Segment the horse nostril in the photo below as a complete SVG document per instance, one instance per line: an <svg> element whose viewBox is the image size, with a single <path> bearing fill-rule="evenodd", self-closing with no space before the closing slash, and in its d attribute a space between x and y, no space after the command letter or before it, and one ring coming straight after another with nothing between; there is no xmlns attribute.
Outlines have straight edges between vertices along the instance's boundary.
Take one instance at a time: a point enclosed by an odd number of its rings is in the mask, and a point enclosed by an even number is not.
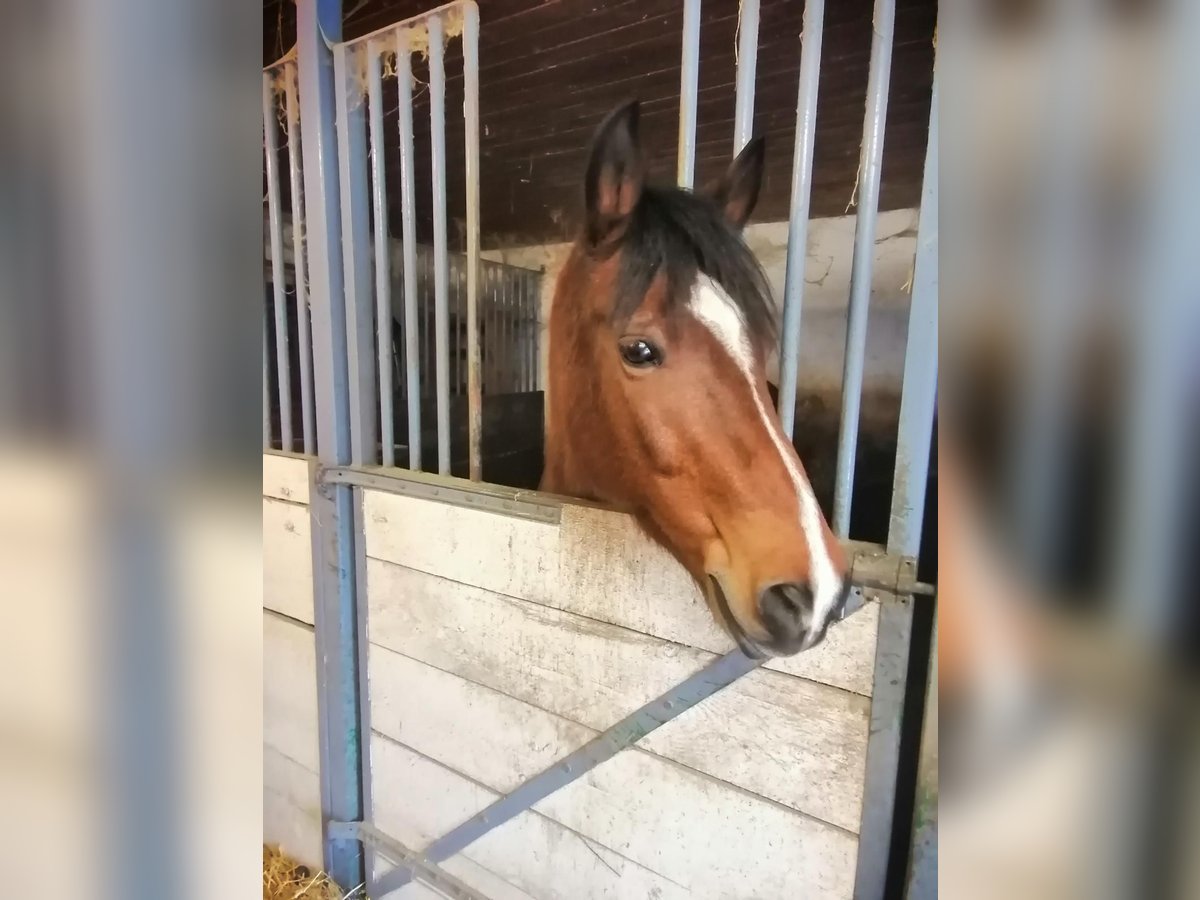
<svg viewBox="0 0 1200 900"><path fill-rule="evenodd" d="M799 644L811 629L813 624L814 597L811 589L808 585L793 583L783 583L770 586L762 591L759 598L759 611L764 626L775 641L785 646Z"/></svg>

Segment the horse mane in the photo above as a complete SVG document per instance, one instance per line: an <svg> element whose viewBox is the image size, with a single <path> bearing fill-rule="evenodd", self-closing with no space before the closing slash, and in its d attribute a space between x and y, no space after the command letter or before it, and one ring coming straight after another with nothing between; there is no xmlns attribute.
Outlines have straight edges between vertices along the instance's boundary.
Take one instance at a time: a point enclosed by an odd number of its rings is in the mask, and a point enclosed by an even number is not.
<svg viewBox="0 0 1200 900"><path fill-rule="evenodd" d="M726 218L718 205L707 197L680 188L647 185L634 209L623 237L613 312L614 321L625 321L636 311L660 270L666 274L666 315L684 308L699 273L708 276L725 290L740 312L752 337L766 346L776 338L775 310L765 273L737 230Z"/></svg>

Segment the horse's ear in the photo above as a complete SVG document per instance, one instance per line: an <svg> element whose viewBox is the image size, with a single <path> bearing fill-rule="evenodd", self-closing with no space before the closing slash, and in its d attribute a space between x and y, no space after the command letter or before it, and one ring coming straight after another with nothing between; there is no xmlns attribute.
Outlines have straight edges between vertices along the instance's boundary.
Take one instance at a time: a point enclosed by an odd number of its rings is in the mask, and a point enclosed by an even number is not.
<svg viewBox="0 0 1200 900"><path fill-rule="evenodd" d="M732 163L724 175L708 192L723 210L728 220L739 229L745 225L756 205L762 182L765 156L765 138L759 137L749 141Z"/></svg>
<svg viewBox="0 0 1200 900"><path fill-rule="evenodd" d="M594 247L610 244L620 239L641 196L644 182L644 167L638 136L639 102L633 101L618 108L609 114L599 128L592 144L585 179L586 234L589 244Z"/></svg>

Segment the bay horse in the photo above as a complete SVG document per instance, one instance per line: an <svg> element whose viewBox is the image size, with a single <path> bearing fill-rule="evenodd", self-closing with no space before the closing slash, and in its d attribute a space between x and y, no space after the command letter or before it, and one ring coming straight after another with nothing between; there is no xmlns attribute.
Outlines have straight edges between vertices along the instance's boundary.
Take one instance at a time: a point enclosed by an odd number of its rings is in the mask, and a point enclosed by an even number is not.
<svg viewBox="0 0 1200 900"><path fill-rule="evenodd" d="M820 643L830 622L845 615L848 587L845 557L823 516L800 461L774 412L764 362L775 335L774 310L764 273L740 234L757 201L763 175L764 141L758 138L746 145L717 184L702 193L647 183L638 136L638 104L632 101L609 114L594 137L584 178L584 224L558 277L549 318L549 382L543 490L612 504L633 512L649 534L670 550L699 582L716 617L747 655L759 658L794 654Z"/></svg>

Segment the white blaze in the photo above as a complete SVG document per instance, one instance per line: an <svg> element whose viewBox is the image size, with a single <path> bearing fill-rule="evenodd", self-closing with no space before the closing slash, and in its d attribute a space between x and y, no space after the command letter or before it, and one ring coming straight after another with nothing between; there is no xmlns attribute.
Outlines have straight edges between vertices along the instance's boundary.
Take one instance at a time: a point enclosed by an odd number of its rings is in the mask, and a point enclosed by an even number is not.
<svg viewBox="0 0 1200 900"><path fill-rule="evenodd" d="M811 563L811 586L814 597L814 623L821 623L829 618L841 592L842 578L838 575L825 543L820 509L810 485L801 472L797 460L786 443L780 427L774 417L768 414L754 380L753 353L743 316L726 292L708 276L701 275L693 287L689 302L689 310L716 338L727 351L745 377L758 413L788 471L796 491L800 513L799 517Z"/></svg>

